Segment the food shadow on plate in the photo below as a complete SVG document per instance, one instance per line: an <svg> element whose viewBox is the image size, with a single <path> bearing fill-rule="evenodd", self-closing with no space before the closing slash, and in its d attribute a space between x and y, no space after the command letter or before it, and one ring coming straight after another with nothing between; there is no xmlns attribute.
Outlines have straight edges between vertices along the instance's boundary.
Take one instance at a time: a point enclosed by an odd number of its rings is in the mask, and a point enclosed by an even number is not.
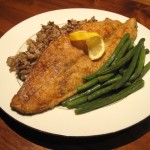
<svg viewBox="0 0 150 150"><path fill-rule="evenodd" d="M150 131L150 117L147 118L142 121L141 122L121 131L109 134L96 136L86 137L69 137L51 134L36 130L32 128L20 123L8 115L1 109L0 110L0 116L7 125L14 131L21 136L34 143L38 145L40 145L47 148L54 149L76 150L76 149L80 150L89 149L96 150L101 148L102 149L107 150L116 148L127 144L139 138L145 134L149 131Z"/></svg>

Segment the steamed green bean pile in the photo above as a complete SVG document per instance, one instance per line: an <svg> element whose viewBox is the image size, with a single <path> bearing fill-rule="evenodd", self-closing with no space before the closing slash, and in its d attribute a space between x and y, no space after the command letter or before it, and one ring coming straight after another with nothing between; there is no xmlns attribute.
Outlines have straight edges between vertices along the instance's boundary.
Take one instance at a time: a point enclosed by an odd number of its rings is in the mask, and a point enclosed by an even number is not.
<svg viewBox="0 0 150 150"><path fill-rule="evenodd" d="M141 38L137 44L138 45L134 45L133 40L131 39L129 34L128 33L123 36L115 50L112 55L105 63L100 69L88 76L84 77L85 84L84 82L84 84L77 87L77 94L71 97L62 103L62 106L64 106L70 109L75 107L75 114L82 114L111 104L115 102L124 98L140 89L144 86L144 80L142 79L145 74L150 70L150 62L148 62L145 66L145 58L146 56L149 52L149 50L145 48L144 43L145 39Z"/></svg>

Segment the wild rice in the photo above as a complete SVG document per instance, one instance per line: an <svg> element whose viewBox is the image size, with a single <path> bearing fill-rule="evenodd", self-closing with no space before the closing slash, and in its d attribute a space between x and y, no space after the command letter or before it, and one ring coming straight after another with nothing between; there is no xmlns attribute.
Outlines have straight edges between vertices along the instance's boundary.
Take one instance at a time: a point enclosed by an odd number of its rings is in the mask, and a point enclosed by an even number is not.
<svg viewBox="0 0 150 150"><path fill-rule="evenodd" d="M10 68L10 72L15 72L17 77L18 78L24 82L31 71L31 70L36 63L39 57L44 50L48 47L51 42L55 40L59 37L63 35L71 32L71 31L76 29L79 25L84 23L87 22L94 22L98 21L95 18L95 17L90 18L92 19L79 21L73 19L69 20L68 21L64 26L60 27L53 22L49 21L47 25L42 25L41 29L36 35L36 40L31 39L27 40L26 45L27 43L27 50L23 52L20 52L14 56L12 56L8 57L7 62L7 64Z"/></svg>

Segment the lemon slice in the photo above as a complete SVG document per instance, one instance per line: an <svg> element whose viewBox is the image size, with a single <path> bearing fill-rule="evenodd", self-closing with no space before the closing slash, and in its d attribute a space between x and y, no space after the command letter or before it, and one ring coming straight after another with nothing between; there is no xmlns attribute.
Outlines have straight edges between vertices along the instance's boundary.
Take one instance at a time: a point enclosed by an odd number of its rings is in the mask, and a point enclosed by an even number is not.
<svg viewBox="0 0 150 150"><path fill-rule="evenodd" d="M103 55L105 51L105 47L104 42L101 36L96 36L92 37L87 40L86 41L86 42L88 49L90 59L93 60L99 59Z"/></svg>
<svg viewBox="0 0 150 150"><path fill-rule="evenodd" d="M74 32L70 34L70 40L73 41L82 41L82 40L86 41L86 44L88 48L89 57L91 60L95 60L98 59L104 54L105 50L105 45L103 39L98 33L94 32L80 31L76 31L78 32Z"/></svg>

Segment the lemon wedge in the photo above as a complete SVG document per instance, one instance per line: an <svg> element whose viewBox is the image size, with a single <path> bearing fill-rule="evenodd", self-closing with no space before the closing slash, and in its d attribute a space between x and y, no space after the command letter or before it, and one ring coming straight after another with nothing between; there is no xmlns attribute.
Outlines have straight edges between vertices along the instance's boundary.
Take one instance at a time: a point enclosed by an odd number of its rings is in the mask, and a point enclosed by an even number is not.
<svg viewBox="0 0 150 150"><path fill-rule="evenodd" d="M95 60L98 59L104 54L105 50L105 46L103 38L97 33L95 32L79 31L75 31L77 32L72 32L70 35L70 40L73 41L86 41L86 43L88 50L89 57L91 60Z"/></svg>
<svg viewBox="0 0 150 150"><path fill-rule="evenodd" d="M87 40L86 41L86 42L88 49L90 59L93 60L99 59L104 53L105 51L105 47L104 42L102 38L103 37L98 36L94 36L96 37L92 37Z"/></svg>

